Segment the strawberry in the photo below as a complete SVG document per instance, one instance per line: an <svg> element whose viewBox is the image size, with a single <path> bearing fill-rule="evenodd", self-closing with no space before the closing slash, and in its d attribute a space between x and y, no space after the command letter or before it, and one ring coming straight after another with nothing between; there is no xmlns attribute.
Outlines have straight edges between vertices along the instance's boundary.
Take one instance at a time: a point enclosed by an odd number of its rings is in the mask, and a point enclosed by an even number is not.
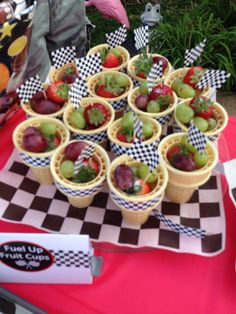
<svg viewBox="0 0 236 314"><path fill-rule="evenodd" d="M107 98L111 98L115 97L111 91L106 90L106 86L105 85L101 85L97 87L96 94L101 97Z"/></svg>
<svg viewBox="0 0 236 314"><path fill-rule="evenodd" d="M114 54L111 52L109 52L106 57L105 60L105 61L102 65L107 68L114 68L119 66L120 65L120 61L118 57Z"/></svg>
<svg viewBox="0 0 236 314"><path fill-rule="evenodd" d="M145 73L143 72L138 72L136 75L141 78L146 79L147 77Z"/></svg>
<svg viewBox="0 0 236 314"><path fill-rule="evenodd" d="M102 125L107 121L109 116L109 112L105 106L99 103L95 103L87 106L84 111L84 117L88 125L92 126L93 127L98 127Z"/></svg>
<svg viewBox="0 0 236 314"><path fill-rule="evenodd" d="M153 60L152 56L147 56L149 55L145 52L142 53L144 54L140 54L139 58L135 61L134 65L135 67L135 71L136 75L142 78L146 78L150 71L153 64Z"/></svg>
<svg viewBox="0 0 236 314"><path fill-rule="evenodd" d="M122 142L127 143L132 143L133 141L133 135L132 137L128 135L121 132L118 132L116 135L117 139Z"/></svg>
<svg viewBox="0 0 236 314"><path fill-rule="evenodd" d="M60 145L61 140L59 136L55 136L53 139L53 143L57 146L56 147Z"/></svg>
<svg viewBox="0 0 236 314"><path fill-rule="evenodd" d="M68 99L69 86L63 82L59 80L49 85L46 91L46 96L47 94L48 99L56 103L60 104L65 103Z"/></svg>
<svg viewBox="0 0 236 314"><path fill-rule="evenodd" d="M173 93L172 89L168 86L161 83L159 83L154 87L149 95L149 100L155 100L161 105L159 106L164 106L168 105L172 102L173 98Z"/></svg>
<svg viewBox="0 0 236 314"><path fill-rule="evenodd" d="M175 156L181 154L181 147L180 145L176 145L174 146L168 150L167 155L167 157L168 161L172 161Z"/></svg>
<svg viewBox="0 0 236 314"><path fill-rule="evenodd" d="M189 104L191 108L195 111L196 116L203 117L201 118L208 119L213 117L213 102L209 99L203 96L199 96L201 97L195 97L191 100Z"/></svg>
<svg viewBox="0 0 236 314"><path fill-rule="evenodd" d="M144 195L150 193L152 189L150 184L146 182L142 179L136 179L134 183L134 187L140 187L140 188L139 192L136 192L136 195Z"/></svg>
<svg viewBox="0 0 236 314"><path fill-rule="evenodd" d="M114 98L119 96L123 93L125 89L127 84L128 84L128 80L123 78L122 75L117 76L110 74L104 74L103 78L98 81L98 84L96 90L96 94L101 97L108 98Z"/></svg>
<svg viewBox="0 0 236 314"><path fill-rule="evenodd" d="M93 157L88 158L90 159L84 159L83 161L83 165L86 166L90 166L98 175L99 170L100 172L100 167L98 163L93 159Z"/></svg>
<svg viewBox="0 0 236 314"><path fill-rule="evenodd" d="M188 70L183 79L183 82L193 87L194 88L196 88L197 83L198 83L203 75L205 70L200 66L193 66Z"/></svg>

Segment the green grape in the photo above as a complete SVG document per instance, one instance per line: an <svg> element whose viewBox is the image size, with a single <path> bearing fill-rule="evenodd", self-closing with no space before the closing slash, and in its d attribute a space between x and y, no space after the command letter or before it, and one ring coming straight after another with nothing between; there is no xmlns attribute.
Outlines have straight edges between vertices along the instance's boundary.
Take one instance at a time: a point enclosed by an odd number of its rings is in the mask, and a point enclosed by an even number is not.
<svg viewBox="0 0 236 314"><path fill-rule="evenodd" d="M75 110L71 113L70 120L71 124L74 128L79 129L84 129L86 125L86 121L82 113L77 110Z"/></svg>
<svg viewBox="0 0 236 314"><path fill-rule="evenodd" d="M72 178L74 174L74 165L73 161L69 160L64 160L60 165L60 170L63 176L67 179Z"/></svg>
<svg viewBox="0 0 236 314"><path fill-rule="evenodd" d="M152 113L159 113L160 111L160 104L157 102L153 100L152 100L148 102L147 107L147 112Z"/></svg>
<svg viewBox="0 0 236 314"><path fill-rule="evenodd" d="M194 88L191 86L187 84L183 83L184 84L179 85L177 89L177 94L180 98L184 98L184 99L188 98L192 98L195 97L196 92Z"/></svg>
<svg viewBox="0 0 236 314"><path fill-rule="evenodd" d="M189 143L186 135L183 135L181 138L181 144L183 144L190 153L194 153L198 151L197 150L193 145Z"/></svg>
<svg viewBox="0 0 236 314"><path fill-rule="evenodd" d="M131 168L135 177L138 177L138 167L139 169L138 165L132 165Z"/></svg>
<svg viewBox="0 0 236 314"><path fill-rule="evenodd" d="M203 132L207 131L208 127L208 123L206 119L199 117L194 117L193 120L194 125L202 132Z"/></svg>
<svg viewBox="0 0 236 314"><path fill-rule="evenodd" d="M194 110L186 104L184 103L182 103L178 105L176 109L176 116L177 118L181 123L188 124L194 116Z"/></svg>
<svg viewBox="0 0 236 314"><path fill-rule="evenodd" d="M109 50L111 51L110 52L114 54L116 57L120 57L121 55L121 54L118 48L113 48Z"/></svg>
<svg viewBox="0 0 236 314"><path fill-rule="evenodd" d="M128 112L124 113L123 117L121 119L121 124L122 126L131 130L133 130L134 126L133 119L133 112L129 111L131 112Z"/></svg>
<svg viewBox="0 0 236 314"><path fill-rule="evenodd" d="M158 176L157 172L154 171L154 173L153 171L146 181L148 183L153 183L157 181L158 180Z"/></svg>
<svg viewBox="0 0 236 314"><path fill-rule="evenodd" d="M57 124L52 122L45 122L41 124L40 129L41 133L46 136L55 135L57 130Z"/></svg>
<svg viewBox="0 0 236 314"><path fill-rule="evenodd" d="M210 119L207 119L208 124L208 128L207 131L209 131L215 129L216 125L217 127L217 123L216 119L212 118L208 118Z"/></svg>
<svg viewBox="0 0 236 314"><path fill-rule="evenodd" d="M148 165L144 164L145 163L140 163L138 167L138 177L144 180L149 174L150 173L150 169L149 169Z"/></svg>
<svg viewBox="0 0 236 314"><path fill-rule="evenodd" d="M120 75L116 77L116 81L119 87L125 87L127 86L129 82L127 77Z"/></svg>
<svg viewBox="0 0 236 314"><path fill-rule="evenodd" d="M153 124L149 121L144 121L143 124L142 130L144 138L148 138L152 137L153 133Z"/></svg>
<svg viewBox="0 0 236 314"><path fill-rule="evenodd" d="M175 79L171 85L171 87L176 93L177 91L177 90L182 83L183 85L183 83L182 79L178 78L176 79Z"/></svg>
<svg viewBox="0 0 236 314"><path fill-rule="evenodd" d="M142 95L146 95L149 94L147 83L147 81L142 81L144 82L141 82L139 89L139 91Z"/></svg>
<svg viewBox="0 0 236 314"><path fill-rule="evenodd" d="M206 152L200 153L197 151L196 153L195 151L194 157L194 161L197 167L201 168L202 167L206 165L209 159L209 157L207 153Z"/></svg>

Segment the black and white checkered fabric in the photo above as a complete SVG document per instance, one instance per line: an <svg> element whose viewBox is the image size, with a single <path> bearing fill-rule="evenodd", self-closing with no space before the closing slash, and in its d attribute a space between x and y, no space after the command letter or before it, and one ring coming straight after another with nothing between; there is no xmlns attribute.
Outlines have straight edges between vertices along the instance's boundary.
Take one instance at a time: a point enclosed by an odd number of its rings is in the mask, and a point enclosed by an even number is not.
<svg viewBox="0 0 236 314"><path fill-rule="evenodd" d="M207 138L204 133L203 133L192 123L191 123L187 134L188 142L194 146L199 152L200 153L204 152L206 146L207 140Z"/></svg>
<svg viewBox="0 0 236 314"><path fill-rule="evenodd" d="M156 118L157 121L163 126L164 126L169 123L172 117L172 115L167 115L160 117Z"/></svg>
<svg viewBox="0 0 236 314"><path fill-rule="evenodd" d="M117 29L116 31L109 33L106 34L106 41L108 45L112 48L114 48L118 46L121 46L124 41L126 40L127 36L127 29L124 24L123 26Z"/></svg>
<svg viewBox="0 0 236 314"><path fill-rule="evenodd" d="M75 108L79 108L80 107L80 103L82 98L87 96L88 94L88 89L86 81L83 79L76 78L75 82L74 82L70 88L69 92L69 96L70 102Z"/></svg>
<svg viewBox="0 0 236 314"><path fill-rule="evenodd" d="M204 40L195 47L191 49L187 49L185 52L184 61L184 67L186 67L193 64L198 58L201 54L205 46L206 40L205 38Z"/></svg>
<svg viewBox="0 0 236 314"><path fill-rule="evenodd" d="M206 70L201 79L198 83L196 87L199 89L210 87L218 89L220 89L226 81L230 76L231 74L223 70Z"/></svg>
<svg viewBox="0 0 236 314"><path fill-rule="evenodd" d="M84 141L83 140L93 141L91 142L99 143L105 141L107 138L107 130L100 132L96 134L88 134L72 133L71 135L73 139Z"/></svg>
<svg viewBox="0 0 236 314"><path fill-rule="evenodd" d="M90 196L96 193L100 192L103 187L104 183L104 180L102 183L90 189L81 190L71 189L73 188L68 188L61 184L57 182L55 182L57 189L68 196L75 197L83 197Z"/></svg>
<svg viewBox="0 0 236 314"><path fill-rule="evenodd" d="M133 114L134 122L134 133L136 136L138 138L142 140L143 138L143 124L142 120L139 119L136 114Z"/></svg>
<svg viewBox="0 0 236 314"><path fill-rule="evenodd" d="M171 220L166 218L158 209L154 209L153 212L154 216L165 224L170 227L170 229L178 233L182 233L192 237L203 238L205 238L206 232L206 231L201 229L189 227L179 224L175 223Z"/></svg>
<svg viewBox="0 0 236 314"><path fill-rule="evenodd" d="M127 149L128 148L119 145L115 143L111 142L110 144L110 148L113 153L116 157L118 157L126 153Z"/></svg>
<svg viewBox="0 0 236 314"><path fill-rule="evenodd" d="M174 133L178 133L183 132L183 131L175 121L172 126Z"/></svg>
<svg viewBox="0 0 236 314"><path fill-rule="evenodd" d="M74 164L74 170L75 174L78 173L79 169L83 164L83 160L92 157L92 156L94 152L94 146L90 145L89 145L85 147L81 152Z"/></svg>
<svg viewBox="0 0 236 314"><path fill-rule="evenodd" d="M86 79L87 78L97 73L102 71L101 57L99 52L94 54L93 54L77 59L76 60L76 64L79 72L80 78Z"/></svg>
<svg viewBox="0 0 236 314"><path fill-rule="evenodd" d="M109 102L112 106L115 111L119 111L123 109L127 106L127 100L128 99L124 98L116 101L109 101Z"/></svg>
<svg viewBox="0 0 236 314"><path fill-rule="evenodd" d="M135 46L137 50L141 49L147 46L149 42L149 27L147 26L143 26L134 30L134 34Z"/></svg>
<svg viewBox="0 0 236 314"><path fill-rule="evenodd" d="M68 47L63 47L52 52L51 53L52 60L53 66L57 69L65 65L65 64L75 62L76 56L76 50L75 46L70 46L72 47L66 46Z"/></svg>
<svg viewBox="0 0 236 314"><path fill-rule="evenodd" d="M140 82L138 80L132 79L133 83L133 87L136 88L134 87L139 87L140 86Z"/></svg>
<svg viewBox="0 0 236 314"><path fill-rule="evenodd" d="M133 142L133 143L131 147L126 150L126 154L127 154L132 157L136 160L140 161L148 165L149 166L151 171L152 171L156 168L159 163L159 157L157 151L157 145L156 143L147 145L143 142L137 139Z"/></svg>
<svg viewBox="0 0 236 314"><path fill-rule="evenodd" d="M155 81L160 78L162 78L163 74L163 68L162 66L163 62L161 61L157 62L159 63L154 63L147 77L147 82L149 93L155 85Z"/></svg>
<svg viewBox="0 0 236 314"><path fill-rule="evenodd" d="M86 268L90 268L91 264L91 256L90 252L86 253L82 251L76 251L76 252L71 250L67 251L59 250L57 251L53 250L49 250L49 251L54 257L54 264L58 267L62 267L66 266L67 267Z"/></svg>
<svg viewBox="0 0 236 314"><path fill-rule="evenodd" d="M110 193L113 200L117 205L123 208L135 211L142 210L146 210L146 209L154 206L159 202L160 198L156 198L152 200L145 202L135 202L124 200L124 199L120 197L112 191Z"/></svg>
<svg viewBox="0 0 236 314"><path fill-rule="evenodd" d="M29 155L24 153L20 153L20 156L21 158L27 165L35 167L48 167L50 164L50 158L48 157L41 157L43 158L29 156Z"/></svg>
<svg viewBox="0 0 236 314"><path fill-rule="evenodd" d="M32 77L27 80L21 85L17 89L16 91L23 104L28 103L33 96L34 96L36 92L44 90L42 81L41 81L39 76L37 75L34 77Z"/></svg>
<svg viewBox="0 0 236 314"><path fill-rule="evenodd" d="M218 140L220 136L221 135L211 135L213 136L209 135L211 136L207 136L208 140L213 143L218 141Z"/></svg>

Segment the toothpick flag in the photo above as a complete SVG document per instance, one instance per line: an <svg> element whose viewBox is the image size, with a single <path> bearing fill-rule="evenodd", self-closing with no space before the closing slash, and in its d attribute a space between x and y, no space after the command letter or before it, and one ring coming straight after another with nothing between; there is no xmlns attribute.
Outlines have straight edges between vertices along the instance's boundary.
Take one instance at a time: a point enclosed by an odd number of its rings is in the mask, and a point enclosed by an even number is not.
<svg viewBox="0 0 236 314"><path fill-rule="evenodd" d="M220 89L222 86L230 76L232 74L230 74L223 70L206 70L201 79L198 83L197 86L197 88L201 89L207 87L212 87L218 89Z"/></svg>
<svg viewBox="0 0 236 314"><path fill-rule="evenodd" d="M193 145L199 152L199 153L203 153L205 149L207 141L207 137L192 123L191 123L189 128L188 131L187 138L189 143Z"/></svg>
<svg viewBox="0 0 236 314"><path fill-rule="evenodd" d="M137 138L139 138L141 141L143 138L143 134L142 127L143 129L143 124L142 120L139 119L135 113L133 113L134 127L134 137L136 134Z"/></svg>
<svg viewBox="0 0 236 314"><path fill-rule="evenodd" d="M77 78L76 78L75 82L72 85L69 91L69 95L70 103L76 108L80 107L80 103L82 98L87 96L88 94L87 84L85 80Z"/></svg>
<svg viewBox="0 0 236 314"><path fill-rule="evenodd" d="M96 54L87 55L87 56L77 59L76 58L76 63L79 73L79 77L83 79L85 79L90 76L102 71L101 58L100 53L96 53Z"/></svg>
<svg viewBox="0 0 236 314"><path fill-rule="evenodd" d="M83 160L92 157L92 156L94 152L94 146L90 145L87 146L83 149L75 162L74 167L74 172L76 175L83 164Z"/></svg>
<svg viewBox="0 0 236 314"><path fill-rule="evenodd" d="M42 81L40 79L38 75L34 76L36 77L32 77L25 81L24 84L20 85L20 86L16 91L23 104L28 103L33 96L39 91L43 91L44 90Z"/></svg>
<svg viewBox="0 0 236 314"><path fill-rule="evenodd" d="M157 62L159 63L154 63L148 75L147 79L147 83L149 92L151 91L155 84L155 80L162 77L163 73L163 68L162 66L163 62L161 61Z"/></svg>
<svg viewBox="0 0 236 314"><path fill-rule="evenodd" d="M117 46L119 46L126 40L127 36L127 29L123 24L123 26L117 29L116 31L109 33L106 34L106 40L108 45L113 48Z"/></svg>
<svg viewBox="0 0 236 314"><path fill-rule="evenodd" d="M147 46L149 42L149 27L147 26L143 26L134 30L135 37L134 35L135 42L135 46L137 50L141 49Z"/></svg>
<svg viewBox="0 0 236 314"><path fill-rule="evenodd" d="M63 47L52 52L51 53L52 60L53 66L57 69L65 65L65 64L75 62L76 56L76 49L73 45L72 47Z"/></svg>
<svg viewBox="0 0 236 314"><path fill-rule="evenodd" d="M193 64L198 58L201 54L205 46L206 40L205 38L202 42L195 47L191 49L187 49L185 52L184 63L184 67L186 67Z"/></svg>

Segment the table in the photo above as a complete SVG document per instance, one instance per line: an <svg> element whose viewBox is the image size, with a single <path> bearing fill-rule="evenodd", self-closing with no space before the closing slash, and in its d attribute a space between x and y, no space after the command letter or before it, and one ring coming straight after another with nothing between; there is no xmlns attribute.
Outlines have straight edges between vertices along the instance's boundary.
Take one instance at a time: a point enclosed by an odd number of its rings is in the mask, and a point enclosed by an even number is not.
<svg viewBox="0 0 236 314"><path fill-rule="evenodd" d="M75 314L79 313L86 314L100 313L107 314L133 313L137 314L145 313L149 314L160 313L164 314L171 313L203 313L226 314L235 313L236 301L235 289L236 285L235 260L236 252L236 230L235 226L236 218L236 212L227 192L224 197L224 202L226 218L226 248L224 252L214 257L205 257L188 254L180 254L169 251L149 249L125 251L112 245L96 244L95 254L103 257L104 262L101 276L94 278L94 283L88 286L84 285L12 284L2 284L2 286L46 311L51 314ZM224 143L221 138L219 144L221 161L236 158L236 117L230 117L228 125L223 134ZM19 121L24 120L24 115L20 110L11 121L0 132L0 144L1 150L0 167L2 167L10 155L13 148L11 137L12 132ZM39 233L44 231L28 226L0 221L0 232L28 232ZM224 177L222 177L223 188L227 186ZM224 150L227 141L228 153Z"/></svg>

